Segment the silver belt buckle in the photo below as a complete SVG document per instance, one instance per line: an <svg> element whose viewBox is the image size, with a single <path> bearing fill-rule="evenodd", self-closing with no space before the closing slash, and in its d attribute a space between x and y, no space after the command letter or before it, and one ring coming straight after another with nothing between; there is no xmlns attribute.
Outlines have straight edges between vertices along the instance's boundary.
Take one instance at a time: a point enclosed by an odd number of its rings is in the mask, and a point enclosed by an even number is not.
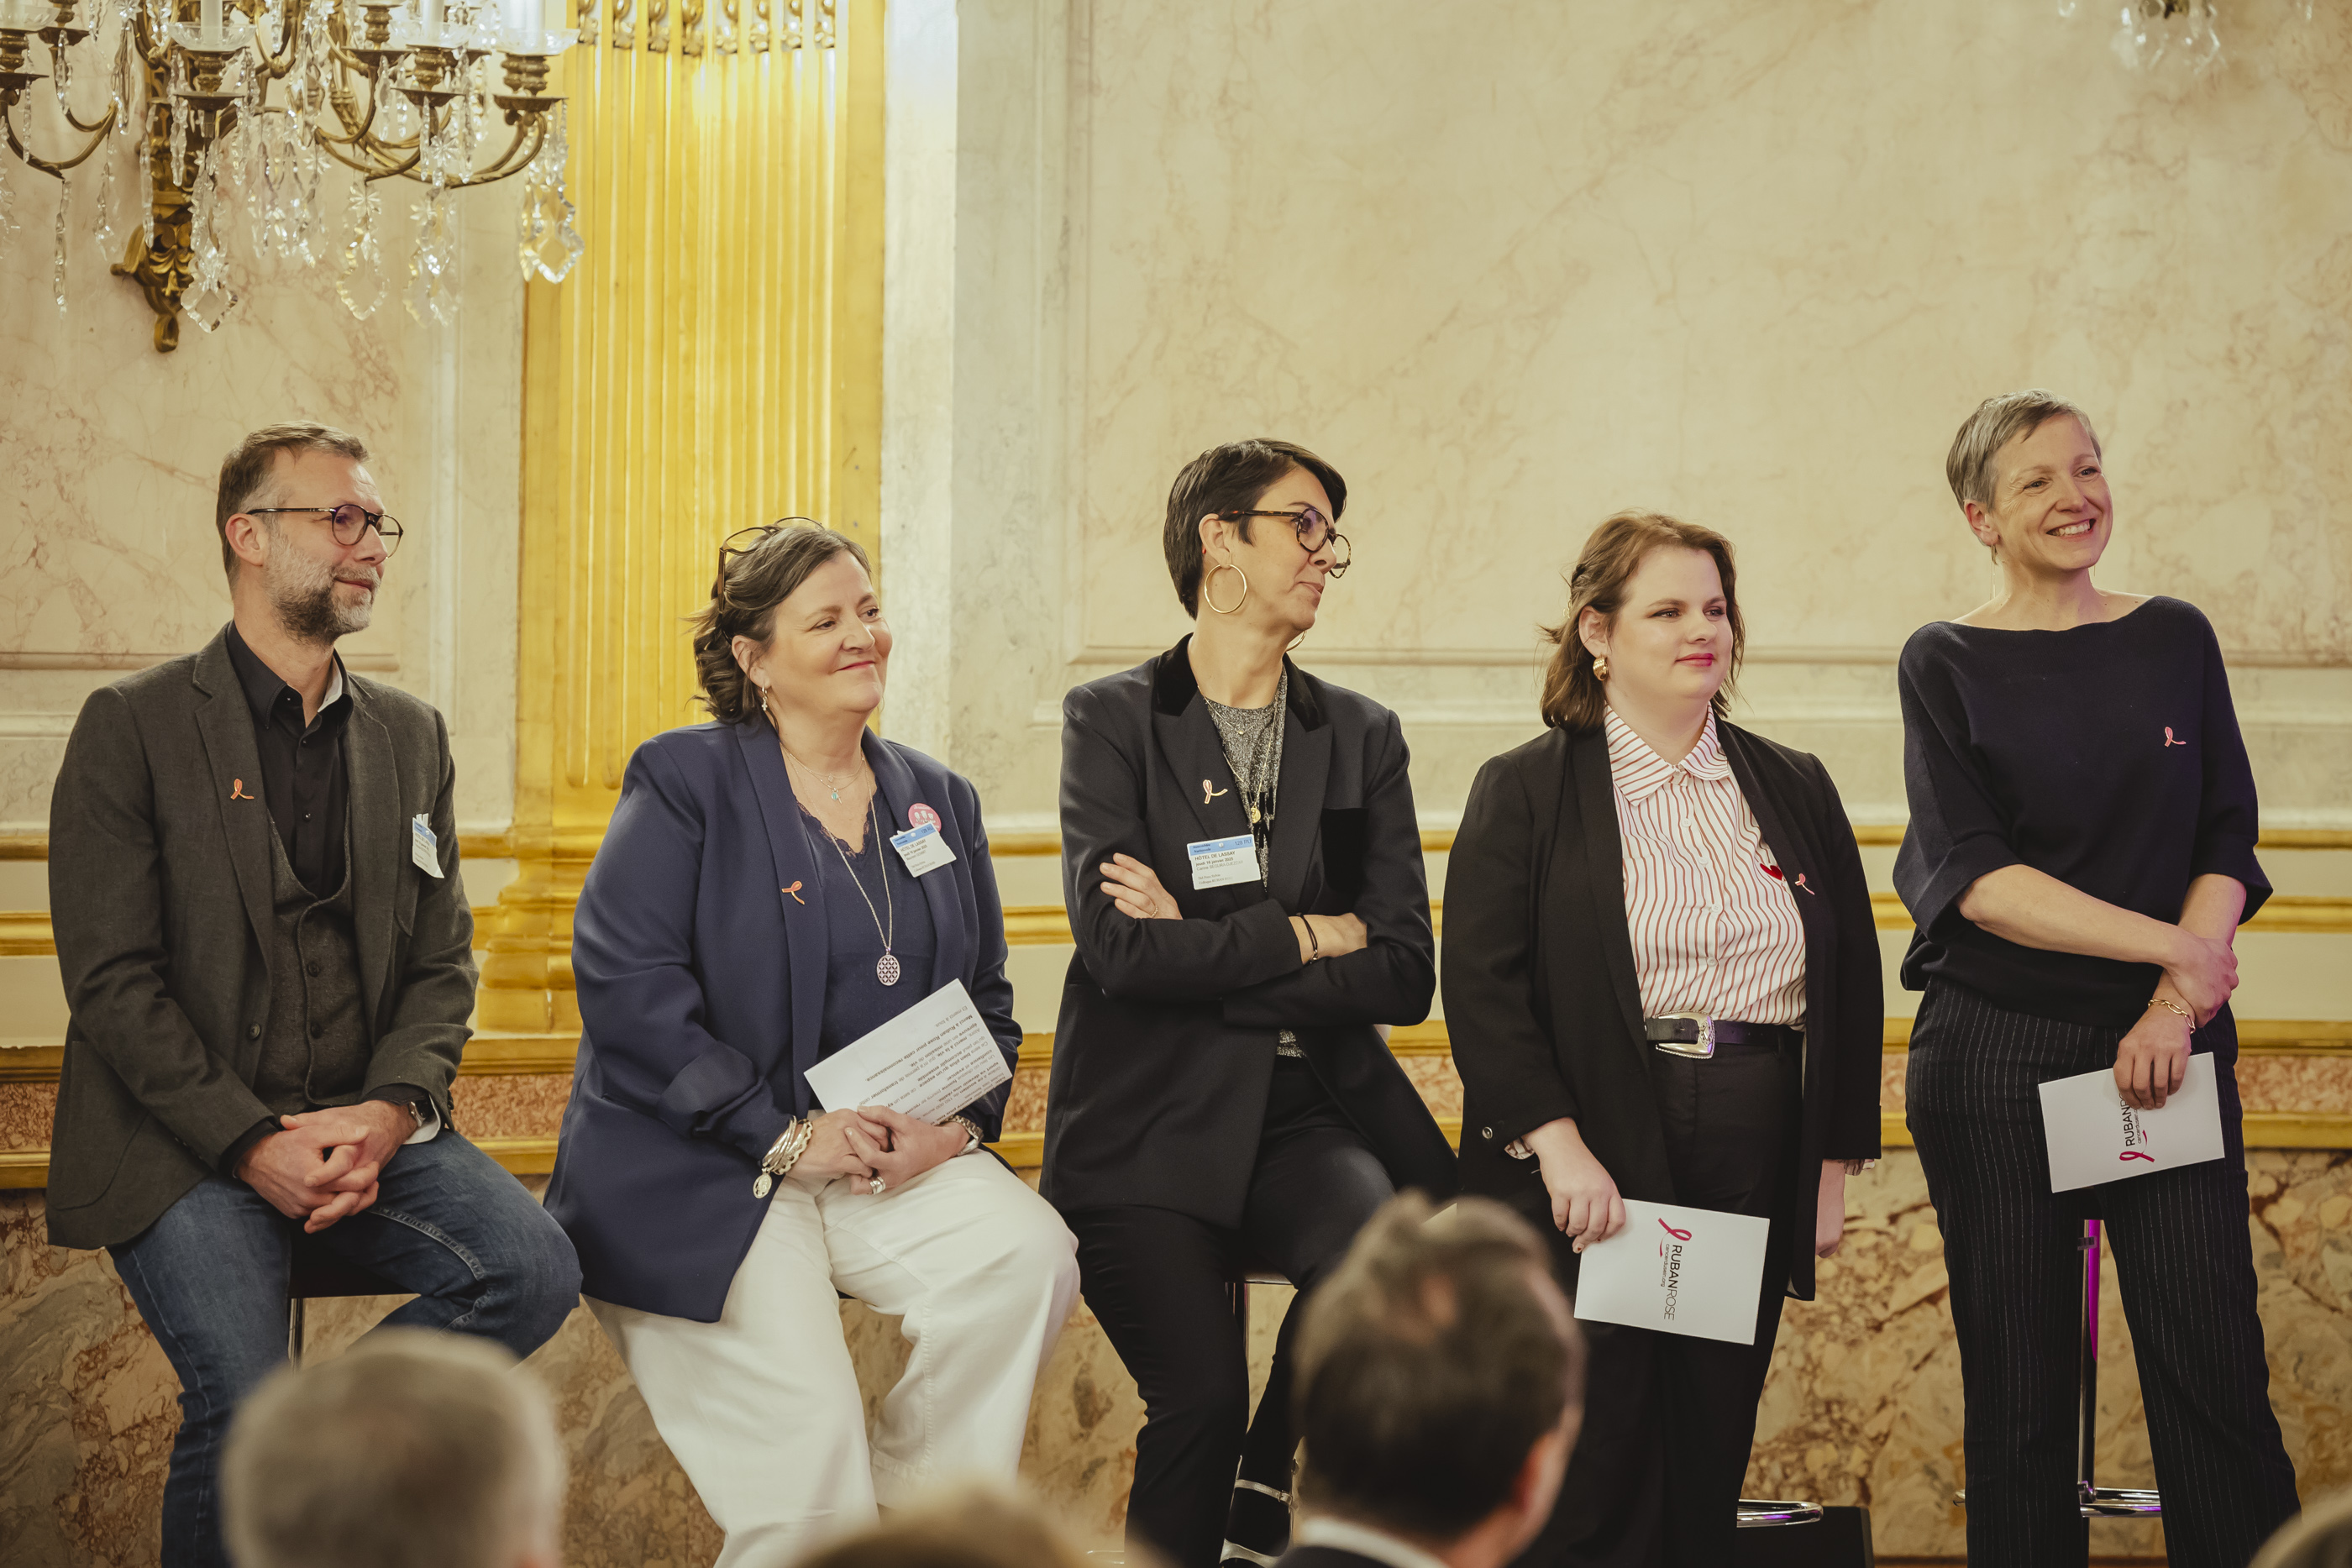
<svg viewBox="0 0 2352 1568"><path fill-rule="evenodd" d="M1711 1018L1692 1014L1666 1015L1670 1018L1689 1019L1697 1023L1699 1039L1695 1042L1669 1041L1652 1041L1653 1046L1662 1052L1692 1059L1709 1060L1715 1053L1715 1020Z"/></svg>

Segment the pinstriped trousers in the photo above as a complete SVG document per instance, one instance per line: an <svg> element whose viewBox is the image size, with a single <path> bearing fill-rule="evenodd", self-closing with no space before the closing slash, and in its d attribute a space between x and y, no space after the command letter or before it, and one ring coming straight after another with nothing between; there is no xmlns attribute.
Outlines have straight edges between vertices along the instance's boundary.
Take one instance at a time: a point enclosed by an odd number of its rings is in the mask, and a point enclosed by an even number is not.
<svg viewBox="0 0 2352 1568"><path fill-rule="evenodd" d="M2272 1408L2250 1240L2233 1020L2226 1009L2195 1036L2193 1050L2214 1054L2227 1151L2222 1159L2065 1194L2052 1194L2037 1084L2111 1066L2124 1032L2005 1010L1966 988L1932 980L1912 1031L1906 1085L1909 1124L1941 1228L1964 1381L1969 1560L2002 1568L2080 1568L2088 1551L2075 1491L2082 1220L2103 1218L2116 1260L2139 1371L2169 1559L2179 1568L2243 1568L2267 1537L2299 1509L2294 1476Z"/></svg>

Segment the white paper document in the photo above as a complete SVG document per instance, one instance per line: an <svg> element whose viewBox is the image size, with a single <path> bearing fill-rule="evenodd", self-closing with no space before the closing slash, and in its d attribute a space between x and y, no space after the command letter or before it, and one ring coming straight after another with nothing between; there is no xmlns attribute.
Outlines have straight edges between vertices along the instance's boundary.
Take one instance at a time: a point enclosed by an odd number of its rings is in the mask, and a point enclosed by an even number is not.
<svg viewBox="0 0 2352 1568"><path fill-rule="evenodd" d="M2142 1110L2124 1103L2109 1069L2040 1084L2053 1191L2058 1193L2221 1158L2224 1146L2212 1057L2202 1053L2190 1056L2181 1088L2168 1096L2162 1109Z"/></svg>
<svg viewBox="0 0 2352 1568"><path fill-rule="evenodd" d="M1766 1218L1628 1199L1626 1228L1581 1253L1574 1309L1576 1318L1750 1345L1754 1340L1769 1223Z"/></svg>
<svg viewBox="0 0 2352 1568"><path fill-rule="evenodd" d="M922 1122L940 1123L1010 1078L1012 1071L961 981L957 979L808 1070L807 1080L821 1103L828 1110L885 1105Z"/></svg>

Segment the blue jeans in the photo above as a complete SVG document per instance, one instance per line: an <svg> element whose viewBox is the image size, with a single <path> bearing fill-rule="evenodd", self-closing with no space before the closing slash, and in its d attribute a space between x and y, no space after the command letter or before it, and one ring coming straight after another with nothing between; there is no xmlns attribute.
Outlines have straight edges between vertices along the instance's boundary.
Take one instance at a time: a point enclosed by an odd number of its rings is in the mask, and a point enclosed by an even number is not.
<svg viewBox="0 0 2352 1568"><path fill-rule="evenodd" d="M221 1444L236 1405L287 1356L289 1252L299 1228L244 1182L208 1175L137 1238L110 1249L119 1274L181 1380L182 1420L163 1494L162 1560L164 1568L228 1568L222 1540L218 1478ZM581 1273L569 1239L520 1183L464 1138L446 1129L432 1142L402 1147L385 1165L375 1205L321 1231L316 1241L415 1296L381 1325L449 1330L494 1339L522 1357L556 1333L576 1301Z"/></svg>

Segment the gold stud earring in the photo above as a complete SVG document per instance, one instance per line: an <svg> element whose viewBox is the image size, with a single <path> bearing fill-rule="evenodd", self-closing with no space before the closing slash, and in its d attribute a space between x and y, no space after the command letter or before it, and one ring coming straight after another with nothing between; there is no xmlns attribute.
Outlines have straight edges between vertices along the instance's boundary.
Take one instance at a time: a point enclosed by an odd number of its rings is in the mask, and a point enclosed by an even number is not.
<svg viewBox="0 0 2352 1568"><path fill-rule="evenodd" d="M1607 679L1609 672L1609 661L1605 655L1595 656L1592 662L1592 671L1596 678L1603 681Z"/></svg>

